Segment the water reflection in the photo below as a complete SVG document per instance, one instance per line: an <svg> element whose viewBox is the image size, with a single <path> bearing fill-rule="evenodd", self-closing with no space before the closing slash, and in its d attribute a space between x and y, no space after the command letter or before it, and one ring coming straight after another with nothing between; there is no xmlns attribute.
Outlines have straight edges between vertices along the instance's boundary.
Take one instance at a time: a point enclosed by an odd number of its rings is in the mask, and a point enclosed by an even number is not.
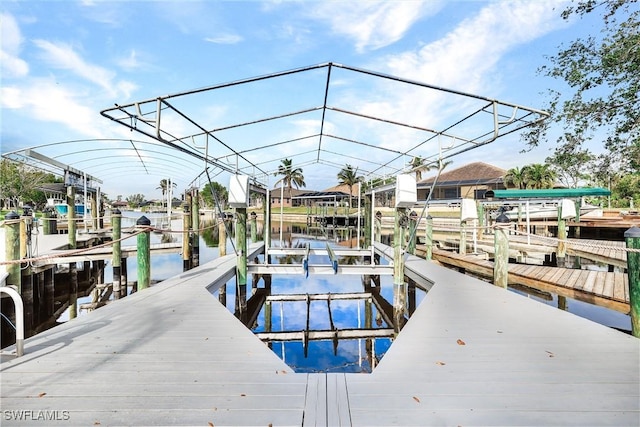
<svg viewBox="0 0 640 427"><path fill-rule="evenodd" d="M301 267L299 275L275 275L268 277L249 277L247 281L252 284L247 296L246 312L240 312L236 295L239 289L233 279L226 285L225 305L280 357L297 372L371 372L391 345L393 334L391 303L393 299L392 276L322 275L304 276ZM327 243L320 236L306 237L290 232L283 235L283 248L299 248L324 249ZM301 264L304 256L288 254L273 257L271 264ZM310 253L309 265L329 264L329 256ZM352 265L365 263L363 257L350 256L340 258L339 265ZM340 247L341 240L332 236L328 243L334 248ZM424 298L424 292L417 291L414 306ZM265 263L262 255L256 262Z"/></svg>

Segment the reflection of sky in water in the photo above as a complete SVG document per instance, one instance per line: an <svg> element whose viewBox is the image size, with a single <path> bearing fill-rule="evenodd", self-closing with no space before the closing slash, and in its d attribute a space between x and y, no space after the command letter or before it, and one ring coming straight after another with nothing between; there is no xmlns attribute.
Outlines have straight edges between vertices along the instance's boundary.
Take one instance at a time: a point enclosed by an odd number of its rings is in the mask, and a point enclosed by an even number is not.
<svg viewBox="0 0 640 427"><path fill-rule="evenodd" d="M371 371L365 348L365 339L357 340L340 340L335 356L332 341L310 341L308 348L308 357L304 357L302 342L272 343L273 351L299 372L352 372ZM283 294L353 293L363 291L361 277L346 275L311 275L306 279L301 271L300 275L273 276L272 295ZM307 306L305 301L283 302L272 302L272 330L302 331L306 326ZM568 311L601 324L625 330L631 330L630 317L621 313L567 298ZM365 327L365 300L331 300L331 311L334 324L337 329ZM180 253L171 254L151 255L151 280L158 281L169 278L182 272L182 257ZM327 301L311 301L309 312L309 325L311 330L330 330L330 323ZM200 264L206 263L218 257L218 247L208 247L201 237L200 242ZM393 302L392 277L381 276L381 294L389 303ZM233 312L235 305L235 278L227 283L227 307ZM382 356L391 344L391 339L379 338L375 340L375 350L378 357ZM137 262L135 256L127 259L128 281L137 280ZM520 294L546 304L557 306L557 296L553 295L551 301L519 291L514 291ZM265 311L263 307L258 317L254 332L263 332L265 325ZM298 242L310 243L312 248L325 248L325 241L297 239L293 241L293 247ZM310 264L330 264L327 256L311 255ZM105 265L104 279L107 284L112 281L112 268L109 260ZM371 303L372 327L389 327L383 322L378 326L375 321L377 312L375 305ZM162 234L151 233L151 243L161 243ZM130 219L123 218L123 229L134 224L137 217ZM136 245L136 236L123 241L123 246ZM251 275L247 280L247 299L251 296ZM91 296L78 299L78 305L91 302ZM182 233L171 234L175 242L182 242ZM425 296L424 292L417 290L417 306ZM233 247L228 237L227 242L227 254L233 254ZM173 228L181 228L181 221L173 220ZM152 220L162 214L144 214ZM68 311L61 316L60 321L68 320ZM272 263L278 263L277 257L273 256ZM78 315L85 315L86 311L79 311ZM264 286L261 280L258 286ZM218 298L217 292L213 295Z"/></svg>

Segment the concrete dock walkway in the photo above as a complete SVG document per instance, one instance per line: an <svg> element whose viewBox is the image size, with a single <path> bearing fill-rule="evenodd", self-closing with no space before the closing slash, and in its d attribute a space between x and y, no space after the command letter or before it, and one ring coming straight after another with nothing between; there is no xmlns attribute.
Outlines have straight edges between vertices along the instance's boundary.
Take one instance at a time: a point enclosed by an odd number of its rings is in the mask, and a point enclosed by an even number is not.
<svg viewBox="0 0 640 427"><path fill-rule="evenodd" d="M370 426L395 425L595 425L640 426L640 340L627 335L409 255L405 267L415 276L425 277L433 286L373 374L296 374L235 318L207 289L224 283L235 269L235 255L215 260L27 340L24 357L3 361L1 368L1 425L347 425ZM36 417L57 417L45 423Z"/></svg>

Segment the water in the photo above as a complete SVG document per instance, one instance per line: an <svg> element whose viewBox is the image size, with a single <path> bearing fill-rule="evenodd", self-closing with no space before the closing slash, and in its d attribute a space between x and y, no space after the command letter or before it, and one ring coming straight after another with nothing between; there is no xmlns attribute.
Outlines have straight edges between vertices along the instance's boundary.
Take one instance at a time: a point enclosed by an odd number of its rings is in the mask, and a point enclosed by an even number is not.
<svg viewBox="0 0 640 427"><path fill-rule="evenodd" d="M268 343L269 347L290 366L298 372L371 372L392 344L392 340L388 338L366 339L340 340L337 344L332 340L310 341L306 352L302 341L274 341ZM309 330L331 330L331 319L336 329L353 329L368 326L366 318L370 316L370 327L375 328L390 328L381 318L375 305L363 300L332 300L330 318L327 301L311 301L309 308ZM306 279L303 273L299 275L273 276L272 281L271 295L296 294L355 293L364 291L361 276L312 275ZM307 306L305 301L288 302L274 301L271 305L271 331L304 331L307 325ZM567 308L569 312L613 328L630 331L630 317L621 313L567 298ZM151 262L151 278L156 282L182 273L182 258L180 254L152 255ZM326 243L318 237L306 237L292 231L301 231L298 227L284 223L284 246L293 246L309 243L313 247L324 248ZM203 233L200 239L200 263L203 264L218 257L217 227L213 227L211 232ZM557 296L552 294L529 294L521 289L511 290L545 304L558 306ZM226 286L226 306L233 313L235 309L236 283L234 278ZM393 302L392 280L391 276L382 276L380 294L389 302ZM266 310L263 306L254 325L249 326L256 333L266 332ZM181 242L182 234L159 234L151 233L152 243L158 243L169 236L176 242ZM127 262L128 273L130 280L136 277L136 258L129 258ZM132 225L140 213L123 213L124 217L131 215L128 220L123 219L123 228ZM311 256L310 264L329 264L328 256ZM279 228L272 229L273 246L278 246ZM111 282L111 269L108 262L105 271L105 282ZM247 299L251 296L252 276L247 277ZM417 305L425 298L425 292L417 290ZM234 254L232 242L227 238L227 254ZM135 245L136 241L135 237L124 241L122 245ZM181 229L181 221L171 223L173 229ZM274 256L273 263L287 262ZM331 244L336 248L339 243L332 237ZM60 320L69 319L66 312ZM78 303L89 302L89 297ZM218 291L211 296L218 298ZM153 214L147 216L154 221ZM200 226L207 227L206 221ZM264 286L261 280L258 286Z"/></svg>

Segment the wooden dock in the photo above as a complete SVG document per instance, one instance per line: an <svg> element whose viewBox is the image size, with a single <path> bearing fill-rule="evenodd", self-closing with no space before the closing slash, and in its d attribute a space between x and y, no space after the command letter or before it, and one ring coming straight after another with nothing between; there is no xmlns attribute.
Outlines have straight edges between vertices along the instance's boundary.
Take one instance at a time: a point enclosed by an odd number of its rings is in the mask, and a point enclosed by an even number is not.
<svg viewBox="0 0 640 427"><path fill-rule="evenodd" d="M629 304L629 289L627 273L563 268L521 264L510 264L508 275L509 284L517 284L594 304L628 314L630 309ZM463 255L453 252L433 249L433 259L443 264L465 270L483 277L492 278L494 263L476 255L470 254Z"/></svg>
<svg viewBox="0 0 640 427"><path fill-rule="evenodd" d="M235 256L229 254L27 340L23 358L2 357L0 393L3 425L302 425L307 426L468 425L626 425L640 425L640 343L638 339L413 256L406 256L406 274L425 280L430 291L372 374L296 374L209 293L234 274ZM376 245L377 253L388 254L391 248Z"/></svg>

